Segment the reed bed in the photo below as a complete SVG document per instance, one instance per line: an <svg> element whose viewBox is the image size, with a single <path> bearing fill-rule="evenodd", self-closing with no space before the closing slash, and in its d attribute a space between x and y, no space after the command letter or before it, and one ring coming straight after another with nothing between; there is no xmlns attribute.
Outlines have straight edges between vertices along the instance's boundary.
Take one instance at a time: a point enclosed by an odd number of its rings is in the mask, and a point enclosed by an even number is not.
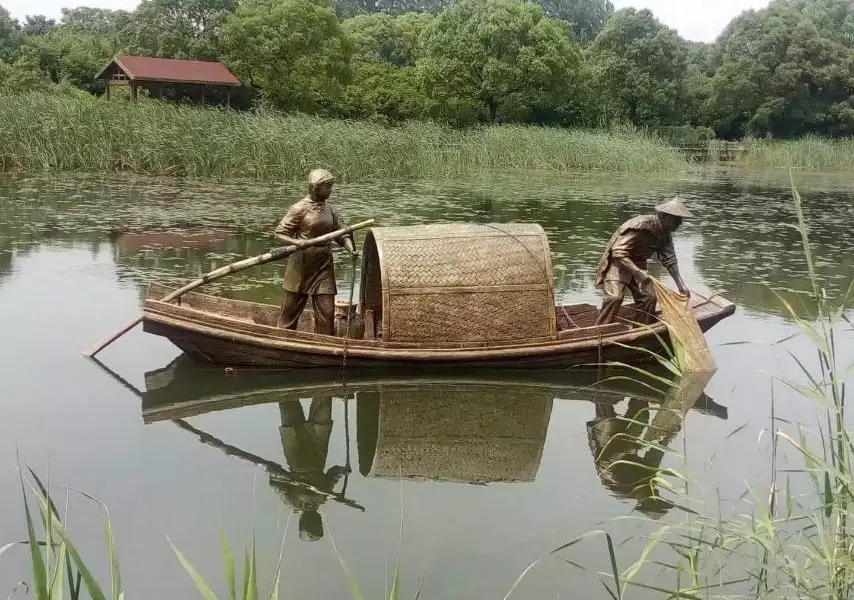
<svg viewBox="0 0 854 600"><path fill-rule="evenodd" d="M687 161L678 152L656 138L641 133L593 131L507 125L458 130L431 122L410 122L397 127L265 111L241 112L140 100L137 104L86 97L33 93L16 96L0 96L0 171L43 171L130 172L155 175L290 180L302 179L311 168L320 165L331 168L345 180L392 178L457 178L478 170L538 170L560 172L601 171L646 172L676 170L687 166Z"/></svg>
<svg viewBox="0 0 854 600"><path fill-rule="evenodd" d="M730 157L732 162L727 163L746 168L791 168L804 170L827 171L843 171L854 170L854 139L850 138L835 139L821 138L814 135L794 140L780 140L746 139L738 143L739 150ZM709 162L718 162L726 153L723 142L715 140L709 142Z"/></svg>

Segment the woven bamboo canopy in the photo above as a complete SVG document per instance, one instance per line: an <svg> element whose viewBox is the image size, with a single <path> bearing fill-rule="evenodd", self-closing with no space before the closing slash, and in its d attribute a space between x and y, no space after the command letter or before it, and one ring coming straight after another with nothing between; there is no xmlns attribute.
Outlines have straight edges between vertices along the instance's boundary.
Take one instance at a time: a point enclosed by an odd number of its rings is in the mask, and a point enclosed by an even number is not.
<svg viewBox="0 0 854 600"><path fill-rule="evenodd" d="M557 334L553 292L553 269L547 235L540 225L524 223L474 224L445 224L373 228L365 239L360 297L361 311L373 311L373 318L381 327L383 340L389 342L472 343L504 343L516 340L555 339Z"/></svg>

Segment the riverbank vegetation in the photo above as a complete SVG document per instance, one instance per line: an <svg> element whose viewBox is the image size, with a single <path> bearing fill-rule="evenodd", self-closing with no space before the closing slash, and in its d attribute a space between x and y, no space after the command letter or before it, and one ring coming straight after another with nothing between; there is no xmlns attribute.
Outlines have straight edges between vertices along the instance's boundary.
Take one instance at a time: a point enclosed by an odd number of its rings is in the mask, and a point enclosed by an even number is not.
<svg viewBox="0 0 854 600"><path fill-rule="evenodd" d="M522 125L500 125L457 129L433 122L416 121L393 127L361 121L344 121L304 115L286 115L273 111L239 112L147 101L134 105L104 102L90 96L32 93L10 99L0 94L0 170L25 171L128 171L147 174L299 180L315 165L329 165L345 180L382 178L432 178L455 177L474 171L523 169L559 172L586 171L662 171L687 167L684 157L663 142L637 132L614 129L607 131L566 130Z"/></svg>
<svg viewBox="0 0 854 600"><path fill-rule="evenodd" d="M854 135L854 48L850 43L854 22L854 6L846 0L773 0L767 9L746 12L734 19L712 45L686 41L647 10L615 10L610 0L457 0L403 0L393 3L375 0L145 0L132 12L81 7L64 11L59 24L36 14L19 23L0 7L0 88L9 91L47 90L65 82L64 92L76 88L100 95L104 85L93 78L115 53L223 61L244 84L233 96L233 105L244 110L259 105L285 112L390 123L430 119L461 127L486 123L547 125L591 129L622 123L691 143L710 139L841 137Z"/></svg>
<svg viewBox="0 0 854 600"><path fill-rule="evenodd" d="M10 96L0 92L0 171L27 172L68 171L91 172L129 172L156 175L273 180L298 180L317 164L331 166L344 181L386 178L458 178L474 172L502 171L585 172L663 172L690 168L690 161L757 168L854 169L854 141L814 138L786 141L744 139L731 148L715 140L693 143L691 152L682 152L669 140L655 133L625 126L594 130L557 128L523 124L487 125L457 128L434 121L412 121L393 126L373 122L336 119L264 109L237 111L145 100L137 104L106 102L85 92L29 92Z"/></svg>
<svg viewBox="0 0 854 600"><path fill-rule="evenodd" d="M830 139L813 136L807 136L800 139L783 141L756 139L743 140L731 154L734 164L747 168L783 168L788 167L807 170L828 170L845 171L854 170L854 138ZM712 140L708 145L708 161L713 164L719 162L719 157L726 155L727 151L723 148L724 144Z"/></svg>

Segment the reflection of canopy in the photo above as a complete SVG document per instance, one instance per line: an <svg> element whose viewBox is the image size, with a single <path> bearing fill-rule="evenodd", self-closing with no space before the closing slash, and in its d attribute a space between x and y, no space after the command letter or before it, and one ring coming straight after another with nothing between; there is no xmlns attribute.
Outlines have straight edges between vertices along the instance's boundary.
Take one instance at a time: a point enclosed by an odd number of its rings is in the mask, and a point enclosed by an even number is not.
<svg viewBox="0 0 854 600"><path fill-rule="evenodd" d="M551 412L553 395L549 390L516 386L495 386L487 395L484 388L476 385L451 385L432 388L413 383L391 385L359 393L357 404L357 431L360 470L363 475L392 478L427 479L472 483L534 481L539 467Z"/></svg>

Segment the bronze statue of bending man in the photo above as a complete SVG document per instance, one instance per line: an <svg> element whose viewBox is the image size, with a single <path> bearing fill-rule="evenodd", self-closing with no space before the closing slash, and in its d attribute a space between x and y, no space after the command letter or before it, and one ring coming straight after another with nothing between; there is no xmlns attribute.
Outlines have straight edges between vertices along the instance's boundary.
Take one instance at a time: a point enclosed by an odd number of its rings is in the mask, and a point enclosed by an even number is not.
<svg viewBox="0 0 854 600"><path fill-rule="evenodd" d="M609 241L597 267L596 287L603 287L604 300L595 324L600 325L615 322L627 288L632 294L636 309L639 313L636 320L641 323L652 323L655 318L656 298L647 288L650 275L646 270L648 259L655 253L663 266L668 270L682 294L688 296L690 292L681 277L671 235L676 231L684 218L690 218L694 216L678 196L655 207L656 213L652 215L642 215L630 219L621 225Z"/></svg>

